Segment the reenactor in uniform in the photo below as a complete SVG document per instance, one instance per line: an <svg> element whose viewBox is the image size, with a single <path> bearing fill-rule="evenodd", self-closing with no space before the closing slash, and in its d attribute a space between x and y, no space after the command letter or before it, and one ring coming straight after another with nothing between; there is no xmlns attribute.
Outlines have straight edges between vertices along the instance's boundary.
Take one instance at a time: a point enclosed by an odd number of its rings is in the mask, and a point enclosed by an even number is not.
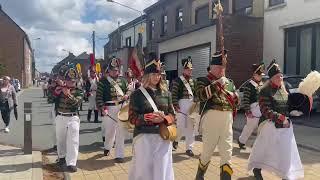
<svg viewBox="0 0 320 180"><path fill-rule="evenodd" d="M231 166L233 135L232 125L233 121L239 101L233 81L225 77L225 73L227 57L227 51L222 52L216 52L212 58L210 65L210 71L207 77L201 77L197 79L197 83L196 94L202 103L202 109L203 109L201 126L202 130L203 149L200 157L196 180L203 180L211 159L211 157L217 145L218 145L219 153L221 157L220 164L220 180L230 180L233 173Z"/></svg>
<svg viewBox="0 0 320 180"><path fill-rule="evenodd" d="M56 78L57 78L55 74L50 80L49 78L48 85L48 92L47 101L51 106L51 111L49 112L49 116L52 122L54 130L53 137L53 141L54 145L53 146L53 150L55 150L57 149L56 134L56 125L55 121L57 112L57 105L56 100L54 94L55 88L57 87Z"/></svg>
<svg viewBox="0 0 320 180"><path fill-rule="evenodd" d="M171 125L174 120L174 111L170 93L165 86L163 81L161 81L160 64L159 60L156 59L155 53L150 53L149 58L150 60L145 67L144 74L142 80L142 86L131 95L129 107L129 119L131 123L135 125L134 134L133 156L132 165L129 171L129 180L173 180L174 176L172 154L172 144L168 139L164 139L161 135L161 127Z"/></svg>
<svg viewBox="0 0 320 180"><path fill-rule="evenodd" d="M262 115L259 122L259 134L253 146L249 159L248 166L248 170L252 171L256 180L263 180L261 170L265 170L274 173L282 179L304 179L304 170L301 161L291 122L289 118L290 96L284 85L282 72L279 65L273 60L266 70L270 79L262 87L259 94L259 107L260 105ZM309 97L305 99L300 99L303 101L293 105L296 107L307 102L305 105L309 104ZM314 78L312 83L315 83Z"/></svg>
<svg viewBox="0 0 320 180"><path fill-rule="evenodd" d="M110 154L110 151L114 144L114 141L116 141L115 146L116 153L115 157L117 162L122 163L124 156L124 135L127 130L123 127L118 119L118 113L120 109L124 103L128 98L128 86L127 81L123 78L119 78L120 64L120 60L114 57L110 61L108 67L103 68L108 72L105 73L105 77L100 80L98 84L96 99L98 108L102 111L103 117L103 123L105 134L104 151L104 155L107 156Z"/></svg>
<svg viewBox="0 0 320 180"><path fill-rule="evenodd" d="M182 75L173 81L172 88L172 99L174 107L177 113L177 120L178 136L177 141L183 136L187 137L186 138L186 154L191 157L195 155L192 150L195 139L194 138L194 124L192 120L188 117L190 108L195 99L194 100L195 90L195 82L192 78L192 61L191 56L187 58L182 60L183 71ZM177 149L178 143L176 140L173 144L173 148Z"/></svg>
<svg viewBox="0 0 320 180"><path fill-rule="evenodd" d="M91 120L91 115L93 110L95 115L94 120L95 123L99 123L98 117L99 115L98 109L96 103L96 95L97 87L99 80L99 79L97 76L96 71L94 67L93 65L90 69L90 76L87 81L86 84L86 92L88 97L89 103L87 119L89 123Z"/></svg>
<svg viewBox="0 0 320 180"><path fill-rule="evenodd" d="M57 104L56 130L57 140L57 149L59 161L57 162L59 166L63 167L64 171L75 172L77 171L76 163L77 163L79 144L79 139L80 119L77 112L83 98L83 92L76 88L76 82L78 78L77 72L74 68L70 68L65 71L65 77L64 82L60 81L58 86L55 90L54 94L56 98Z"/></svg>
<svg viewBox="0 0 320 180"><path fill-rule="evenodd" d="M243 97L242 101L243 105L243 109L245 110L245 114L247 119L247 122L243 129L241 134L238 140L239 148L242 149L246 149L245 145L248 139L251 135L253 131L254 130L258 128L259 119L261 116L260 107L258 103L258 95L263 84L262 79L262 77L264 74L265 67L263 63L259 64L253 64L252 67L253 74L252 78L245 83L243 89Z"/></svg>

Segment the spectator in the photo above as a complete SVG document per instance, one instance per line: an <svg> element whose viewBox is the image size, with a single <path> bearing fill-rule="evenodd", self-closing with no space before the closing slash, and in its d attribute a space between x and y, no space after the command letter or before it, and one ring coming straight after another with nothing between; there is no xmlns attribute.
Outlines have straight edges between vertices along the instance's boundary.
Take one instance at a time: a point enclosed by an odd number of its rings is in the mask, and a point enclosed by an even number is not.
<svg viewBox="0 0 320 180"><path fill-rule="evenodd" d="M44 97L43 95L44 98L47 97L48 93L48 85L47 81L44 81L43 85L42 86Z"/></svg>
<svg viewBox="0 0 320 180"><path fill-rule="evenodd" d="M6 77L3 77L3 81L0 86L1 87L0 98L0 107L2 118L5 124L5 132L8 133L9 133L10 115L11 110L15 107L17 106L16 92L14 88L9 82L10 82L10 78L8 76L4 76Z"/></svg>

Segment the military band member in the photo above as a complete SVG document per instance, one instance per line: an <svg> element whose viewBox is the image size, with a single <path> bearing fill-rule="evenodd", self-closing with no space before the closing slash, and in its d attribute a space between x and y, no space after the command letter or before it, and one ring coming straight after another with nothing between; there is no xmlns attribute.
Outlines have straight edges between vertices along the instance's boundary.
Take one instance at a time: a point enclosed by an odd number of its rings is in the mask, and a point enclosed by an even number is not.
<svg viewBox="0 0 320 180"><path fill-rule="evenodd" d="M97 76L94 66L93 65L90 69L90 77L89 77L87 82L86 83L86 90L89 102L88 112L87 119L89 123L91 120L91 116L93 110L94 112L94 121L95 123L99 123L98 117L99 115L98 109L96 104L96 100L97 84L98 86L99 79Z"/></svg>
<svg viewBox="0 0 320 180"><path fill-rule="evenodd" d="M57 164L65 168L65 171L76 172L77 170L76 163L77 163L79 144L79 138L80 120L78 116L78 109L81 103L83 96L83 92L76 88L76 82L78 78L77 72L74 68L70 68L65 72L65 76L64 83L60 81L59 86L55 90L54 94L58 103L57 106L56 129L57 141L57 148L59 160Z"/></svg>
<svg viewBox="0 0 320 180"><path fill-rule="evenodd" d="M258 128L259 119L261 116L260 108L258 102L258 95L263 84L262 81L262 77L264 73L265 68L263 63L259 64L253 64L252 67L253 75L251 79L244 84L243 91L243 100L242 98L243 106L244 111L245 109L245 113L247 120L247 121L238 140L239 148L242 149L246 149L245 145L248 139L251 135L254 130Z"/></svg>
<svg viewBox="0 0 320 180"><path fill-rule="evenodd" d="M135 125L134 133L133 154L132 164L129 173L129 180L173 180L174 178L172 155L172 145L170 141L162 139L159 133L160 131L160 124L169 125L173 123L174 119L174 111L170 94L168 90L166 89L165 84L161 79L160 67L160 62L154 58L156 56L151 54L149 63L145 67L144 74L142 79L143 89L141 87L132 94L130 98L129 111L129 119L131 123ZM146 93L149 95L151 100L158 109L156 112L147 97L143 94Z"/></svg>
<svg viewBox="0 0 320 180"><path fill-rule="evenodd" d="M253 170L254 175L257 180L262 180L261 169L273 172L283 179L303 179L304 173L293 131L292 124L288 116L289 115L288 108L288 94L283 83L283 76L279 65L273 60L267 69L268 75L270 79L263 85L259 94L259 103L262 115L260 119L259 126L260 132L254 144L249 158L248 169L249 171Z"/></svg>
<svg viewBox="0 0 320 180"><path fill-rule="evenodd" d="M182 59L183 72L181 76L174 80L172 86L172 99L174 107L177 113L177 120L178 136L177 140L181 139L182 135L186 137L186 154L189 156L195 156L192 150L195 139L194 138L194 124L192 120L188 117L190 108L194 100L195 90L195 82L192 78L192 61L191 57L187 57L189 58ZM178 142L173 142L173 148L177 149Z"/></svg>
<svg viewBox="0 0 320 180"><path fill-rule="evenodd" d="M113 146L115 140L115 158L116 162L122 163L124 156L124 135L127 130L123 127L118 119L118 113L123 104L128 98L128 85L126 80L119 77L120 65L120 60L114 57L110 61L110 62L107 68L104 68L107 72L105 77L99 81L98 86L96 98L98 108L102 111L103 115L103 123L105 134L104 151L104 155L107 156L110 154L110 151Z"/></svg>
<svg viewBox="0 0 320 180"><path fill-rule="evenodd" d="M56 99L54 95L54 92L57 86L56 79L58 77L54 76L48 82L48 92L47 101L51 106L51 110L49 116L52 122L54 130L53 137L53 150L56 150L57 148L56 131L56 122L55 122L57 111L57 104Z"/></svg>
<svg viewBox="0 0 320 180"><path fill-rule="evenodd" d="M233 135L232 125L233 123L233 118L238 102L238 96L233 81L225 77L225 66L227 55L225 50L225 56L220 52L215 53L210 63L210 71L207 77L202 77L197 79L197 86L196 93L203 105L203 115L201 124L202 132L203 147L199 162L198 171L197 170L196 180L203 180L211 159L211 157L214 152L216 146L218 145L219 153L221 157L220 164L220 170L221 168L220 176L222 180L230 180L233 173L231 166Z"/></svg>

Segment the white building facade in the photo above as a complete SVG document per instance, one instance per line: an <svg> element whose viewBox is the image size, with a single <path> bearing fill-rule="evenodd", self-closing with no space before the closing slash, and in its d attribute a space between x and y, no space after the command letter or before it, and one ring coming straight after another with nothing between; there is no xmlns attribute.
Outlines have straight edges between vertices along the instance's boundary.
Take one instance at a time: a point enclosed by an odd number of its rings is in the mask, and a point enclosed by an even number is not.
<svg viewBox="0 0 320 180"><path fill-rule="evenodd" d="M263 47L264 51L264 59L267 64L273 59L276 59L286 74L291 74L306 75L312 70L320 70L320 0L265 0L264 29L264 43Z"/></svg>

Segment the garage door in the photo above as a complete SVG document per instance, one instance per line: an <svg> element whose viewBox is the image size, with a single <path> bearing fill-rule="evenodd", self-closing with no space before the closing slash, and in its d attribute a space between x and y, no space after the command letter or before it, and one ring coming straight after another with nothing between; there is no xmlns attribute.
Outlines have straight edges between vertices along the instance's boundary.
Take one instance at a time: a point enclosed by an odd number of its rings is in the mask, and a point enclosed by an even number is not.
<svg viewBox="0 0 320 180"><path fill-rule="evenodd" d="M207 74L207 67L209 66L210 50L210 46L199 46L197 47L189 48L178 52L178 70L179 74L181 74L183 69L182 65L181 60L188 57L189 56L191 56L193 63L193 77L197 78L198 77L206 76Z"/></svg>
<svg viewBox="0 0 320 180"><path fill-rule="evenodd" d="M177 70L177 52L171 52L173 53L168 53L164 55L164 61L165 67L165 71L170 71Z"/></svg>

